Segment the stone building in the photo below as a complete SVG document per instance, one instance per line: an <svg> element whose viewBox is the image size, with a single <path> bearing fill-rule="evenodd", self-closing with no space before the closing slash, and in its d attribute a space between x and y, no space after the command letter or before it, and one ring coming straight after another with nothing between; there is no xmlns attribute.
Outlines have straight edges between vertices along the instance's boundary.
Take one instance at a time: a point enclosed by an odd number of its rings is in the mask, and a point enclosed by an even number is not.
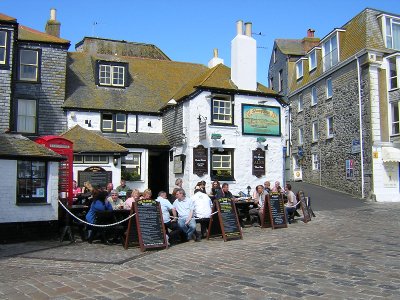
<svg viewBox="0 0 400 300"><path fill-rule="evenodd" d="M361 12L341 27L334 29L306 54L297 60L293 71L289 94L291 126L292 170L298 168L301 172L304 181L343 191L359 197L374 199L378 201L400 201L399 178L400 144L399 118L400 82L398 74L400 66L400 16L395 14L368 8Z"/></svg>

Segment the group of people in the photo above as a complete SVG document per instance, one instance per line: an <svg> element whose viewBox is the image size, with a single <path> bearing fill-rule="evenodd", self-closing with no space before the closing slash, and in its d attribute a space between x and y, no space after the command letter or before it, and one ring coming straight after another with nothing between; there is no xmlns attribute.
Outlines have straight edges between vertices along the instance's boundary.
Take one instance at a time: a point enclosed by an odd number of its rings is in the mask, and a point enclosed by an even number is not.
<svg viewBox="0 0 400 300"><path fill-rule="evenodd" d="M229 198L235 201L236 199L229 190L229 183L220 184L218 180L213 181L209 193L206 192L206 181L199 181L194 188L194 195L189 197L182 187L183 183L182 179L178 178L175 183L175 187L170 195L165 191L160 191L157 198L155 200L160 203L164 224L168 240L174 242L181 240L192 241L199 241L206 236L209 224L214 199ZM89 183L85 183L85 191L76 187L76 182L74 182L74 195L78 195L79 193L90 192L91 196L91 201L89 210L86 216L87 223L96 224L96 212L124 209L129 210L131 209L135 201L143 199L153 199L152 191L148 188L141 193L138 189L131 189L126 185L126 181L122 179L120 185L115 190L112 183L107 184L106 190L99 187L94 187ZM254 226L258 226L261 222L266 195L272 192L278 192L283 194L287 200L285 205L285 209L287 216L297 209L297 202L295 194L291 190L291 185L286 183L285 190L281 188L280 184L277 180L271 189L271 182L267 181L262 185L257 185L251 198L254 202L254 206L247 212ZM88 236L88 241L91 242L95 237L93 228L89 225ZM201 232L196 232L196 223L200 223Z"/></svg>

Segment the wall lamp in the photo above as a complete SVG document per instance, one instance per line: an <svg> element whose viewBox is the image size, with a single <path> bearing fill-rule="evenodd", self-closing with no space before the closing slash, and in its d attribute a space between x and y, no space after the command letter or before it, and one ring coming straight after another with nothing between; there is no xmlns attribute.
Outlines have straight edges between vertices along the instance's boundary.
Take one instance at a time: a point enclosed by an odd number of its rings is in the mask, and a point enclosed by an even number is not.
<svg viewBox="0 0 400 300"><path fill-rule="evenodd" d="M115 157L113 159L113 165L116 167L118 164L118 159L119 158Z"/></svg>

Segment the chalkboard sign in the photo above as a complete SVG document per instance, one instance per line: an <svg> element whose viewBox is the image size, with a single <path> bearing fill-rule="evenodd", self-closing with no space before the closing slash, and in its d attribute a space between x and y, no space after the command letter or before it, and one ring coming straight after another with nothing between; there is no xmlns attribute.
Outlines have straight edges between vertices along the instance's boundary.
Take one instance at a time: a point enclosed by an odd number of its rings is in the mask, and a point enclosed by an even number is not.
<svg viewBox="0 0 400 300"><path fill-rule="evenodd" d="M165 236L165 230L163 222L161 210L159 202L149 199L144 200L139 200L134 203L135 210L136 214L136 222L139 239L139 243L142 251L143 251L147 248L158 248L167 247L167 244Z"/></svg>
<svg viewBox="0 0 400 300"><path fill-rule="evenodd" d="M269 194L268 200L268 204L269 208L270 218L272 222L271 224L273 229L278 228L287 227L287 221L285 211L284 202L282 194L273 192Z"/></svg>
<svg viewBox="0 0 400 300"><path fill-rule="evenodd" d="M238 218L236 209L230 198L222 198L214 200L213 212L219 211L218 213L213 215L210 221L207 239L210 237L222 235L225 242L229 239L243 238L241 229Z"/></svg>
<svg viewBox="0 0 400 300"><path fill-rule="evenodd" d="M297 194L297 198L299 202L300 200L300 205L302 210L303 216L303 222L307 223L307 222L311 221L311 215L307 205L305 196L303 191L300 190Z"/></svg>
<svg viewBox="0 0 400 300"><path fill-rule="evenodd" d="M84 182L89 181L92 185L93 186L98 185L102 187L106 187L109 182L112 182L112 172L110 171L105 171L103 168L99 167L92 167L88 168L83 171L78 171L78 186L84 186Z"/></svg>
<svg viewBox="0 0 400 300"><path fill-rule="evenodd" d="M256 148L258 149L252 151L252 157L253 167L252 174L256 176L256 177L260 177L264 175L265 175L265 151L259 148Z"/></svg>
<svg viewBox="0 0 400 300"><path fill-rule="evenodd" d="M135 216L130 218L128 223L128 227L125 233L125 239L124 244L123 244L125 249L128 249L129 245L138 246L139 244L139 239L138 232L137 228L136 215ZM133 205L130 211L130 215L135 214L135 209Z"/></svg>
<svg viewBox="0 0 400 300"><path fill-rule="evenodd" d="M268 202L269 202L268 197L269 197L268 193L265 197L264 204L265 205L261 208L263 212L261 220L261 227L264 228L268 228L272 227L272 223L271 220L269 207Z"/></svg>
<svg viewBox="0 0 400 300"><path fill-rule="evenodd" d="M203 176L203 175L208 173L208 149L206 148L201 145L197 147L193 148L193 173L199 176Z"/></svg>

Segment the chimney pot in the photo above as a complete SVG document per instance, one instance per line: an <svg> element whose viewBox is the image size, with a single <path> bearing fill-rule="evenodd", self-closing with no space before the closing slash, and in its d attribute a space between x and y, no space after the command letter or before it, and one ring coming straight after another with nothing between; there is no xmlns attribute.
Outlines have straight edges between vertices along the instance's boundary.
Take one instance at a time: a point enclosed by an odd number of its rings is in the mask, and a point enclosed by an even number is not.
<svg viewBox="0 0 400 300"><path fill-rule="evenodd" d="M237 35L243 35L243 22L244 21L241 20L237 21L236 25L237 31Z"/></svg>
<svg viewBox="0 0 400 300"><path fill-rule="evenodd" d="M312 29L308 29L307 33L307 37L314 37L315 30Z"/></svg>
<svg viewBox="0 0 400 300"><path fill-rule="evenodd" d="M50 11L50 20L55 21L56 19L56 9L52 8Z"/></svg>
<svg viewBox="0 0 400 300"><path fill-rule="evenodd" d="M214 58L218 58L218 50L219 49L215 48L213 50L213 56Z"/></svg>
<svg viewBox="0 0 400 300"><path fill-rule="evenodd" d="M51 10L50 8L50 18L47 22L45 28L45 32L50 35L57 37L60 37L60 28L61 24L56 19L56 9L52 8Z"/></svg>
<svg viewBox="0 0 400 300"><path fill-rule="evenodd" d="M246 22L245 25L245 35L251 37L252 35L252 23L250 22Z"/></svg>

